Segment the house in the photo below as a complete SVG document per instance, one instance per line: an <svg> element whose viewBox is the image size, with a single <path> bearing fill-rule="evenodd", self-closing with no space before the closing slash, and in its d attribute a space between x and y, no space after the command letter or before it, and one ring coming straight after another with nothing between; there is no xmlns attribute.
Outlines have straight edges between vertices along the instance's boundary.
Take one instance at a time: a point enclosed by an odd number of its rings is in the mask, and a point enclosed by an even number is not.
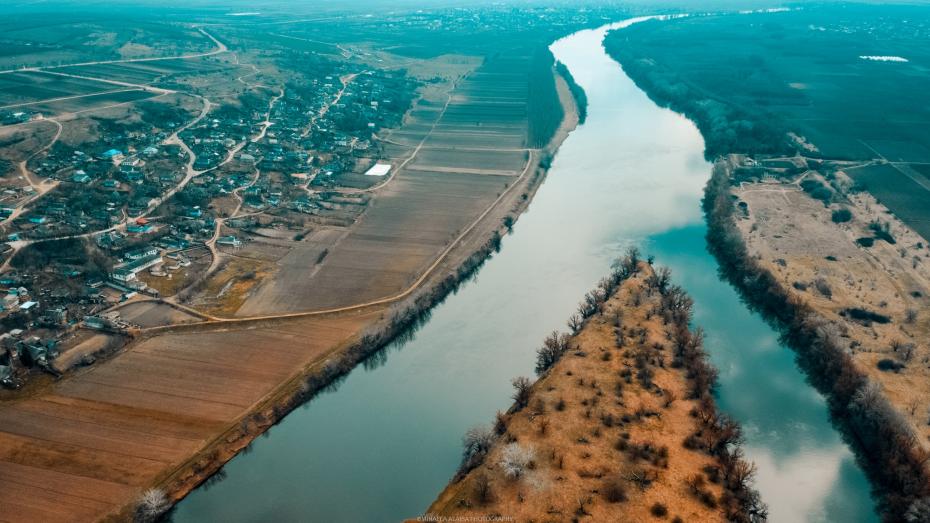
<svg viewBox="0 0 930 523"><path fill-rule="evenodd" d="M104 160L115 161L113 162L119 161L124 157L123 152L117 149L109 149L100 155L100 159Z"/></svg>
<svg viewBox="0 0 930 523"><path fill-rule="evenodd" d="M115 267L110 276L115 280L121 282L128 282L135 279L137 273L154 265L162 263L162 258L159 254L154 254L130 261Z"/></svg>
<svg viewBox="0 0 930 523"><path fill-rule="evenodd" d="M91 179L89 175L82 171L78 171L73 174L71 181L77 183L84 184L89 183Z"/></svg>
<svg viewBox="0 0 930 523"><path fill-rule="evenodd" d="M229 236L220 237L217 241L217 244L222 245L237 247L241 246L241 240L231 235Z"/></svg>
<svg viewBox="0 0 930 523"><path fill-rule="evenodd" d="M154 226L150 223L141 224L135 223L127 225L126 230L128 233L135 234L146 234L154 230Z"/></svg>
<svg viewBox="0 0 930 523"><path fill-rule="evenodd" d="M190 246L190 242L185 239L172 236L161 238L160 245L166 249L172 250L176 250L185 249Z"/></svg>
<svg viewBox="0 0 930 523"><path fill-rule="evenodd" d="M136 260L158 254L158 250L157 247L151 246L146 246L124 253L124 258L128 260ZM142 223L145 224L146 222Z"/></svg>
<svg viewBox="0 0 930 523"><path fill-rule="evenodd" d="M391 168L391 164L377 163L365 172L365 176L385 176L390 172Z"/></svg>

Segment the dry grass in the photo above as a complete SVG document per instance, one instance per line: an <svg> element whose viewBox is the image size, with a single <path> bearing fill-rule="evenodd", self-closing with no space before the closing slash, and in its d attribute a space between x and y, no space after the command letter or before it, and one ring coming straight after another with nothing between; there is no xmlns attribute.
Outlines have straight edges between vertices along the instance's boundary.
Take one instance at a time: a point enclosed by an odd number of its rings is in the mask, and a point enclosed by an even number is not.
<svg viewBox="0 0 930 523"><path fill-rule="evenodd" d="M835 325L843 341L850 347L855 363L871 378L880 382L888 399L911 421L923 446L928 449L930 400L930 347L926 344L930 333L930 252L926 241L893 216L868 193L851 194L848 207L853 215L852 221L840 224L831 222L832 210L789 184L744 184L735 194L748 205L748 216L737 221L750 253L787 288ZM873 235L868 226L873 219L889 223L896 241L894 245L878 239L871 248L857 246L856 239ZM889 317L888 323L854 321L842 312L852 308L864 309ZM882 359L904 366L896 371L881 371L877 366ZM904 347L913 343L913 352Z"/></svg>
<svg viewBox="0 0 930 523"><path fill-rule="evenodd" d="M205 286L199 293L194 303L197 309L205 313L222 317L232 317L248 297L251 291L269 272L268 263L248 258L230 256L223 264L220 270L208 280Z"/></svg>
<svg viewBox="0 0 930 523"><path fill-rule="evenodd" d="M701 451L684 448L683 441L699 429L699 422L691 413L699 402L688 399L690 387L684 368L672 368L667 328L659 317L650 313L659 298L646 296L638 307L632 295L644 293L643 275L628 280L617 294L606 303L605 311L592 317L571 343L572 347L532 388L526 408L504 417L505 431L496 441L483 463L459 481L451 483L429 509L430 513L446 516L499 515L519 521L646 521L679 517L686 521L725 521L722 511L704 504L691 492L686 481L693 476L704 476L704 467L715 468L715 458ZM534 458L521 478L508 478L502 465L502 455L511 441L532 451ZM622 347L616 346L615 314L621 312L624 331L628 333ZM723 488L705 478L704 489L719 500ZM669 511L662 519L652 514L657 503ZM641 368L652 374L650 386L640 377Z"/></svg>

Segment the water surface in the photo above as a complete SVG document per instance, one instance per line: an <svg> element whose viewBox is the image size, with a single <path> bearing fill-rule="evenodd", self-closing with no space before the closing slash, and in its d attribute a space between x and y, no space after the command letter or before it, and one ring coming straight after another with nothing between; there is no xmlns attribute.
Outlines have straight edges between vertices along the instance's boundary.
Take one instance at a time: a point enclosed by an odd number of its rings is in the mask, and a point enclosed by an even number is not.
<svg viewBox="0 0 930 523"><path fill-rule="evenodd" d="M760 318L746 309L730 286L718 279L716 261L706 252L699 201L712 166L703 159L703 140L691 121L653 104L602 50L605 28L577 33L554 43L552 49L586 91L589 102L588 119L564 143L531 206L480 273L434 310L429 322L410 339L390 346L384 364L356 368L335 392L323 394L287 418L225 467L226 480L194 492L178 506L174 521L306 521L391 522L421 514L447 482L458 464L461 436L469 426L487 422L510 405L510 378L520 375L532 376L536 346L551 329L562 329L581 296L606 274L611 261L634 243L673 269L676 281L684 285L696 302L695 323L707 330L707 348L720 372L720 406L742 423L746 433L746 452L759 466L758 487L771 510L771 521L875 521L873 506L863 474L829 422L824 399L803 380L790 351L779 344L776 333Z"/></svg>

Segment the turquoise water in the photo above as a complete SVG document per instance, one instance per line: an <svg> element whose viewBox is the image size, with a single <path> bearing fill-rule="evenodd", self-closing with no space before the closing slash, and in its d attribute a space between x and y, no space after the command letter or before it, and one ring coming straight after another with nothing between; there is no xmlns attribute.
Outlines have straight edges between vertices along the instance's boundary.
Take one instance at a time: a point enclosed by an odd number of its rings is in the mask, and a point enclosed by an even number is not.
<svg viewBox="0 0 930 523"><path fill-rule="evenodd" d="M876 521L867 483L851 454L829 422L824 399L808 385L794 363L793 353L779 344L776 332L741 303L735 291L718 278L715 260L706 252L699 201L711 167L703 158L703 142L692 122L652 104L600 47L606 28L576 33L553 44L552 49L588 94L588 119L564 143L534 201L495 255L474 278L434 310L429 321L408 340L391 345L377 362L354 370L334 392L324 393L282 421L224 468L225 479L191 493L177 508L174 521L328 521L365 522L396 521L421 514L447 482L458 464L461 435L472 425L491 422L495 411L509 407L512 376L532 376L536 346L551 329L562 329L581 296L607 272L610 261L634 243L674 270L674 277L695 299L695 323L707 331L707 348L720 372L720 406L742 423L746 436L745 451L759 468L757 485L770 508L772 521Z"/></svg>

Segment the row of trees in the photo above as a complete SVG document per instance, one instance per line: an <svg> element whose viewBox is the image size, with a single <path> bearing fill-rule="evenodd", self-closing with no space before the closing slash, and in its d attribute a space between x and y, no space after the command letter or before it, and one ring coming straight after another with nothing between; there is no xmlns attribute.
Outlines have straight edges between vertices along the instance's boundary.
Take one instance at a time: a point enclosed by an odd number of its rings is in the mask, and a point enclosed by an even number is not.
<svg viewBox="0 0 930 523"><path fill-rule="evenodd" d="M636 48L627 40L622 32L612 32L607 35L603 45L610 56L623 65L624 72L657 104L684 114L696 123L705 140L705 157L710 158L736 152L753 154L764 153L788 154L794 152L787 139L786 129L777 119L757 108L751 114L730 103L709 97L705 91L692 85L673 71L649 59L638 56Z"/></svg>
<svg viewBox="0 0 930 523"><path fill-rule="evenodd" d="M659 293L659 304L656 313L671 330L673 346L673 367L684 369L690 385L689 398L698 400L699 404L691 413L699 422L698 430L686 439L684 446L705 451L716 458L717 466L710 478L721 483L724 491L719 503L729 521L746 523L764 521L767 517L767 508L753 486L756 467L744 458L741 448L742 438L741 428L734 420L718 411L712 394L717 380L717 371L711 364L703 347L703 331L690 329L693 301L681 287L671 283L671 272L666 268L654 269L646 279L647 293ZM692 477L692 492L709 507L716 508L719 504L708 491L699 486L704 481Z"/></svg>
<svg viewBox="0 0 930 523"><path fill-rule="evenodd" d="M528 80L527 110L528 114L528 146L534 148L544 148L551 140L560 126L564 118L564 111L557 90L553 73L554 57L547 47L539 47L534 53L531 59Z"/></svg>
<svg viewBox="0 0 930 523"><path fill-rule="evenodd" d="M703 206L708 222L708 243L724 274L741 292L749 302L782 328L785 340L799 355L799 361L817 388L827 395L832 416L849 436L849 440L861 458L879 497L879 510L887 521L930 521L930 475L925 465L930 456L918 443L917 438L909 424L881 393L881 388L859 370L834 326L779 283L775 277L750 256L735 223L734 210L729 188L729 174L724 161L718 161L705 192Z"/></svg>
<svg viewBox="0 0 930 523"><path fill-rule="evenodd" d="M583 124L586 120L588 102L586 93L582 87L578 85L568 68L563 62L556 61L556 71L564 78L575 101L577 108L579 120L579 124Z"/></svg>

